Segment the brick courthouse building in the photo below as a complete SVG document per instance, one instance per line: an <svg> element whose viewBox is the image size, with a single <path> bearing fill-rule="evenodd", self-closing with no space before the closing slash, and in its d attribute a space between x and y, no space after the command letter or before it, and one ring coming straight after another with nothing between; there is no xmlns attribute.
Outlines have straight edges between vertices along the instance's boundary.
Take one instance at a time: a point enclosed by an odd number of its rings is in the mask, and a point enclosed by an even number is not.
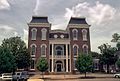
<svg viewBox="0 0 120 81"><path fill-rule="evenodd" d="M90 25L88 25L85 19L86 18L71 17L67 26L66 30L51 30L51 23L48 22L48 17L45 17L33 16L31 21L28 24L29 28L28 43L28 48L29 48L32 59L32 64L31 62L30 70L36 71L35 65L39 57L43 57L47 58L48 64L49 62L49 67L48 71L51 72L55 73L60 72L66 72L70 73L75 71L76 69L75 65L76 61L76 57L77 58L79 53L81 52L88 53L90 50L91 49L90 44L90 36L89 29Z"/></svg>

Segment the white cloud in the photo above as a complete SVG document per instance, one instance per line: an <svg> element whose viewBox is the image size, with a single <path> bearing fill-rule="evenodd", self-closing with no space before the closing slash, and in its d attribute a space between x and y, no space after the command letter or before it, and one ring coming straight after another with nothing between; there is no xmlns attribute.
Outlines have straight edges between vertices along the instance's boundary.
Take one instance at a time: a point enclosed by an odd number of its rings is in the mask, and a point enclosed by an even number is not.
<svg viewBox="0 0 120 81"><path fill-rule="evenodd" d="M107 4L103 4L98 1L97 1L95 5L93 7L90 3L86 2L80 3L77 5L73 7L71 8L73 9L67 8L66 7L66 12L64 16L64 17L69 18L72 16L77 16L78 17L83 16L87 17L89 23L90 21L91 24L95 24L98 25L102 23L106 22L114 18L114 16L116 12L115 8L114 8L111 6Z"/></svg>
<svg viewBox="0 0 120 81"><path fill-rule="evenodd" d="M28 30L24 29L23 28L24 36L23 34L23 39L24 41L27 45L28 47Z"/></svg>
<svg viewBox="0 0 120 81"><path fill-rule="evenodd" d="M4 10L5 9L9 10L10 9L10 5L7 0L0 0L0 10Z"/></svg>
<svg viewBox="0 0 120 81"><path fill-rule="evenodd" d="M36 5L33 12L34 12L35 15L38 15L39 6L40 4L40 0L36 0Z"/></svg>
<svg viewBox="0 0 120 81"><path fill-rule="evenodd" d="M0 25L0 30L5 31L11 31L16 30L14 28L7 25Z"/></svg>

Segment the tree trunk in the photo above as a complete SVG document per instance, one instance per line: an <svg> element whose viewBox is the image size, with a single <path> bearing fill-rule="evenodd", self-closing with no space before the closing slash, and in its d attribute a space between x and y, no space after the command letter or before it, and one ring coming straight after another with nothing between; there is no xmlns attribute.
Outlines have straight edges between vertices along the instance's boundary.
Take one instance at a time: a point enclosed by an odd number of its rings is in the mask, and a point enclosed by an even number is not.
<svg viewBox="0 0 120 81"><path fill-rule="evenodd" d="M86 71L85 73L85 79L86 77Z"/></svg>
<svg viewBox="0 0 120 81"><path fill-rule="evenodd" d="M107 64L107 73L109 73L109 64Z"/></svg>
<svg viewBox="0 0 120 81"><path fill-rule="evenodd" d="M42 79L44 79L44 76L42 71Z"/></svg>

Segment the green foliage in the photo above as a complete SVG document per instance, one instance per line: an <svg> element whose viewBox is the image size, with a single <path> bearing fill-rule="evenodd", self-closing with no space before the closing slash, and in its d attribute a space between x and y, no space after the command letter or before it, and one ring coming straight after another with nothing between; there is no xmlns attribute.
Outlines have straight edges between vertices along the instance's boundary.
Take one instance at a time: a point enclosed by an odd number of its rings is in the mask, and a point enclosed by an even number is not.
<svg viewBox="0 0 120 81"><path fill-rule="evenodd" d="M117 65L120 70L120 60L119 58L116 62Z"/></svg>
<svg viewBox="0 0 120 81"><path fill-rule="evenodd" d="M22 41L20 37L10 37L12 38L4 39L2 42L1 47L7 49L9 49L11 54L13 54L15 57L15 61L17 65L18 68L25 68L29 67L30 63L30 55L28 51L27 50L26 44L25 44L23 40Z"/></svg>
<svg viewBox="0 0 120 81"><path fill-rule="evenodd" d="M90 53L93 58L98 58L99 59L101 54L100 54L96 52L92 52Z"/></svg>
<svg viewBox="0 0 120 81"><path fill-rule="evenodd" d="M43 72L47 71L48 67L48 63L46 59L41 57L38 61L37 64L37 69L42 72Z"/></svg>
<svg viewBox="0 0 120 81"><path fill-rule="evenodd" d="M112 38L111 42L118 42L120 39L120 35L118 33L114 33L112 36L113 40Z"/></svg>
<svg viewBox="0 0 120 81"><path fill-rule="evenodd" d="M9 49L1 48L0 46L0 73L9 72L13 72L16 68L15 58L13 54L12 55Z"/></svg>
<svg viewBox="0 0 120 81"><path fill-rule="evenodd" d="M116 46L120 52L120 42L117 42Z"/></svg>
<svg viewBox="0 0 120 81"><path fill-rule="evenodd" d="M109 73L109 65L115 64L115 63L117 60L117 55L115 55L115 53L117 50L117 48L113 47L111 47L111 46L107 44L104 44L98 47L100 50L102 54L101 53L100 62L102 64L106 64L107 66L107 73Z"/></svg>
<svg viewBox="0 0 120 81"><path fill-rule="evenodd" d="M92 69L92 64L93 60L92 62L92 56L89 54L79 54L78 59L77 57L76 68L77 68L79 72L85 73L85 78L86 76L86 72L90 72Z"/></svg>

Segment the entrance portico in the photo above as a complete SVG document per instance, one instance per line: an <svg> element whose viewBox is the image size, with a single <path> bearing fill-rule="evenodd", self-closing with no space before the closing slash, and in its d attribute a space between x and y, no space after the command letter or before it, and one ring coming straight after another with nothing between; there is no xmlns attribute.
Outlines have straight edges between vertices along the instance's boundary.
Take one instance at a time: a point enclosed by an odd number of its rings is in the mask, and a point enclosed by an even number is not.
<svg viewBox="0 0 120 81"><path fill-rule="evenodd" d="M70 49L70 44L69 40L65 41L64 40L62 41L57 41L53 40L51 41L50 42L50 47L51 53L49 57L50 57L50 68L51 66L50 72L71 72L71 64L70 66L71 62L70 64L71 60L70 55L71 55L69 51Z"/></svg>

